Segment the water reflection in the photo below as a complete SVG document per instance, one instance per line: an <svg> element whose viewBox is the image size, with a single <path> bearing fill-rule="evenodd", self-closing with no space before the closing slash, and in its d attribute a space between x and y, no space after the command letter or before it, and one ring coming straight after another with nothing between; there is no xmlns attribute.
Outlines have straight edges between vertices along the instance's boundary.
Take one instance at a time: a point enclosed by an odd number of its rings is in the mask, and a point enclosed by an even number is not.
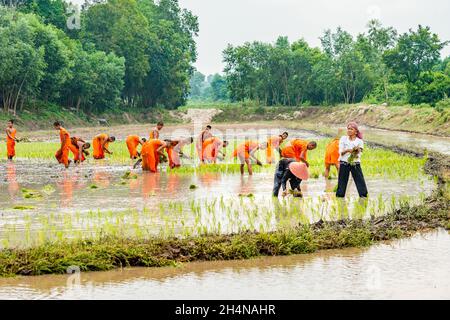
<svg viewBox="0 0 450 320"><path fill-rule="evenodd" d="M13 162L9 161L8 161L6 165L6 178L8 186L8 191L11 199L13 202L16 198L18 194L19 189L20 189L18 181L17 183L16 170L16 166Z"/></svg>

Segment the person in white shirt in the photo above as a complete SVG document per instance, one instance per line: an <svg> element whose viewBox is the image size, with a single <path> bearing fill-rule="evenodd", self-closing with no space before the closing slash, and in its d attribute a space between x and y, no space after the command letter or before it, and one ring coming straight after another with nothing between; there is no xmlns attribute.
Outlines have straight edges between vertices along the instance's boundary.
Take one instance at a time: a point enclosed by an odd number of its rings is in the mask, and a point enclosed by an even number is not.
<svg viewBox="0 0 450 320"><path fill-rule="evenodd" d="M354 180L360 197L363 198L367 198L368 194L367 188L361 166L361 157L364 147L363 137L361 132L358 127L357 123L351 121L347 126L347 136L342 137L339 142L340 166L338 182L338 188L336 193L336 197L341 198L345 197L347 187L350 173L351 173Z"/></svg>

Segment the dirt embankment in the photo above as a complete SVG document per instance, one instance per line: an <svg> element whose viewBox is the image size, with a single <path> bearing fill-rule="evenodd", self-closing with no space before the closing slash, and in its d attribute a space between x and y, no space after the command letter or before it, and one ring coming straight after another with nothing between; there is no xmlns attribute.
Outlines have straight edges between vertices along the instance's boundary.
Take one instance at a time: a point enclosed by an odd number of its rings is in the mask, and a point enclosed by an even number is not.
<svg viewBox="0 0 450 320"><path fill-rule="evenodd" d="M223 110L224 112L219 115L214 117L214 122L267 121L272 121L276 120L285 121L297 121L305 123L313 124L317 126L324 126L328 124L341 125L350 121L356 121L364 126L382 129L431 134L441 136L450 136L450 109L439 111L433 108L391 107L380 105L342 105L334 107L306 107L298 108L276 107L231 107Z"/></svg>
<svg viewBox="0 0 450 320"><path fill-rule="evenodd" d="M95 127L103 127L123 125L153 124L162 119L166 124L185 124L200 123L204 125L211 123L217 124L236 123L274 122L283 123L299 123L318 127L330 125L341 125L349 121L356 121L364 126L390 130L423 133L441 136L450 136L450 109L439 111L433 108L392 107L372 105L366 105L326 107L255 107L236 105L221 107L207 109L193 107L188 109L172 110L154 109L138 112L117 112L99 115L78 115L68 112L60 114L47 114L43 117L29 114L17 117L17 126L20 131L52 130L51 125L54 120L62 120L68 128ZM0 119L5 121L10 118L0 114Z"/></svg>

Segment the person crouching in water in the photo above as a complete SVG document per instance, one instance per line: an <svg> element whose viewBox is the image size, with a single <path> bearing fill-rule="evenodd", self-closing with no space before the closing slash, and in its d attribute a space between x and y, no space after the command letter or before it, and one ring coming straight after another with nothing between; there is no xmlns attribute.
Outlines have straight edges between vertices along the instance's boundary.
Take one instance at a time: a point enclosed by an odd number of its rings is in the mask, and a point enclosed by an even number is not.
<svg viewBox="0 0 450 320"><path fill-rule="evenodd" d="M367 198L368 194L367 187L361 167L361 155L363 151L364 145L362 138L363 138L362 134L355 122L350 122L347 127L347 136L342 137L339 143L340 165L338 179L338 188L336 194L336 198L344 198L346 193L350 173L351 173L359 194L360 198Z"/></svg>
<svg viewBox="0 0 450 320"><path fill-rule="evenodd" d="M151 139L143 144L141 151L141 157L138 161L134 166L135 169L141 162L143 171L149 171L154 173L158 172L158 166L160 162L160 157L164 155L164 149L172 142L167 142L156 139Z"/></svg>
<svg viewBox="0 0 450 320"><path fill-rule="evenodd" d="M171 145L166 148L169 160L169 165L171 169L177 168L181 167L181 159L182 157L186 157L183 152L183 148L187 145L193 144L194 140L191 136L190 138L174 140L175 141Z"/></svg>
<svg viewBox="0 0 450 320"><path fill-rule="evenodd" d="M302 180L299 173L302 169L301 167L307 165L292 159L288 159L284 158L286 159L281 159L278 163L277 168L275 172L274 181L273 196L278 198L280 188L284 189L282 195L286 196L288 193L286 186L289 181L292 190L294 191L294 197L302 197L301 189L300 185L301 185Z"/></svg>
<svg viewBox="0 0 450 320"><path fill-rule="evenodd" d="M147 142L147 138L140 138L139 136L135 135L131 135L126 138L126 143L129 153L131 159L134 160L138 159L141 156L139 151L138 150L139 145L142 145Z"/></svg>
<svg viewBox="0 0 450 320"><path fill-rule="evenodd" d="M265 150L267 147L267 143L260 144L256 141L245 141L245 142L237 146L233 153L233 157L239 159L240 163L240 171L242 176L244 175L245 165L247 165L247 169L250 176L253 175L253 172L251 160L254 160L258 166L262 166L262 162L255 157L255 153L259 150Z"/></svg>
<svg viewBox="0 0 450 320"><path fill-rule="evenodd" d="M91 144L86 142L82 139L78 137L71 137L71 142L70 149L74 156L74 163L79 164L85 161L86 160L86 156L89 156L89 150L91 146Z"/></svg>

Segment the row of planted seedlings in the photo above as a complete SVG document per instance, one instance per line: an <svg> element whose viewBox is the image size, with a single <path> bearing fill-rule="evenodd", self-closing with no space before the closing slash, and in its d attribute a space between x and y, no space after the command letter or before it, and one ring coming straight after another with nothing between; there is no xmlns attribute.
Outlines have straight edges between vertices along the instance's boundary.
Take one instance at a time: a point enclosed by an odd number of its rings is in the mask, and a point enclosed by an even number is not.
<svg viewBox="0 0 450 320"><path fill-rule="evenodd" d="M369 177L374 176L384 178L415 178L422 174L426 158L420 159L410 156L402 155L389 150L378 148L366 148L363 155L364 167L364 173ZM237 159L231 157L236 144L238 144L243 141L237 141L227 147L225 151L226 155L226 159L222 160L216 165L205 165L199 167L194 144L185 147L184 152L190 159L184 159L185 166L173 170L167 169L171 172L181 174L208 173L234 174L239 172L239 167ZM58 143L33 142L31 143L18 143L16 152L18 159L37 160L49 160L53 161L55 152L59 147ZM106 165L132 165L133 161L130 160L127 149L124 142L119 141L110 145L110 149L114 154L108 155L106 160L102 161L96 161L89 159L87 164L99 163ZM308 153L310 165L311 178L319 178L324 170L324 158L326 146L330 139L320 139L318 142L318 148ZM255 172L272 172L274 166L266 165L262 167L255 166ZM265 158L265 151L261 150L256 153L257 157L264 162ZM0 154L6 152L3 143L0 147ZM334 171L331 177L335 177Z"/></svg>
<svg viewBox="0 0 450 320"><path fill-rule="evenodd" d="M87 239L96 239L107 236L125 238L148 239L154 237L162 239L173 237L185 238L194 236L199 237L211 234L231 234L247 232L269 232L277 230L284 230L321 221L337 221L345 219L364 219L383 215L405 204L419 204L427 197L422 193L418 196L406 196L385 198L381 194L376 198L363 201L353 198L342 200L322 197L298 199L290 197L282 199L266 199L254 196L240 197L221 197L213 199L192 200L188 202L171 202L159 205L157 209L133 209L118 211L93 211L69 213L53 213L35 216L31 213L26 213L21 217L10 219L2 224L0 231L0 248L40 246L46 242Z"/></svg>

